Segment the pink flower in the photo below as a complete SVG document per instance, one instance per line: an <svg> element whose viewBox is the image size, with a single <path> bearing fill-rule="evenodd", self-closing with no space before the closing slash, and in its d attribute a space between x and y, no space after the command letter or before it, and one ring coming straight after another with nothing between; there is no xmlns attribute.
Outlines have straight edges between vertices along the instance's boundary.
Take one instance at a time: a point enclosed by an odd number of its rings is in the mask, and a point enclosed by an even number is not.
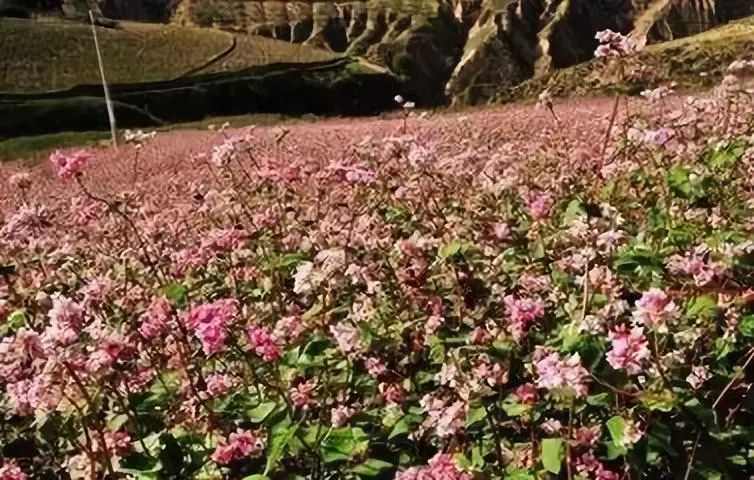
<svg viewBox="0 0 754 480"><path fill-rule="evenodd" d="M201 249L206 251L217 252L229 252L239 247L242 243L246 235L243 230L235 228L231 228L229 229L217 229L206 233L201 243Z"/></svg>
<svg viewBox="0 0 754 480"><path fill-rule="evenodd" d="M385 363L378 358L374 357L368 357L365 361L365 366L369 374L375 377L379 377L387 372L387 367Z"/></svg>
<svg viewBox="0 0 754 480"><path fill-rule="evenodd" d="M508 380L508 368L499 362L492 362L488 356L482 353L477 361L474 371L474 375L476 379L483 380L491 387L494 387L504 385Z"/></svg>
<svg viewBox="0 0 754 480"><path fill-rule="evenodd" d="M595 458L592 452L586 452L576 459L574 463L577 471L581 476L596 480L618 480L622 477L616 473L605 468L601 462Z"/></svg>
<svg viewBox="0 0 754 480"><path fill-rule="evenodd" d="M0 468L0 480L26 480L28 477L21 469L14 459L8 459Z"/></svg>
<svg viewBox="0 0 754 480"><path fill-rule="evenodd" d="M363 347L358 329L349 322L345 321L342 321L334 325L331 325L329 329L338 346L338 348L344 355L348 356L355 351L361 350Z"/></svg>
<svg viewBox="0 0 754 480"><path fill-rule="evenodd" d="M217 446L212 456L213 461L221 465L228 465L233 461L252 456L257 456L264 450L266 443L265 437L258 431L250 431L239 428L235 433L231 433L227 441Z"/></svg>
<svg viewBox="0 0 754 480"><path fill-rule="evenodd" d="M541 300L533 298L519 298L513 295L509 295L504 298L504 302L506 307L507 321L510 333L516 341L520 341L524 336L533 322L544 315L544 305Z"/></svg>
<svg viewBox="0 0 754 480"><path fill-rule="evenodd" d="M281 352L277 344L277 340L266 327L251 326L247 328L246 332L249 345L254 351L256 355L260 356L266 361L274 361L280 358Z"/></svg>
<svg viewBox="0 0 754 480"><path fill-rule="evenodd" d="M343 405L339 405L331 409L331 423L333 427L338 428L345 426L355 414L356 410L355 408Z"/></svg>
<svg viewBox="0 0 754 480"><path fill-rule="evenodd" d="M511 234L511 230L510 226L506 223L495 223L492 227L492 231L495 238L502 241L509 239Z"/></svg>
<svg viewBox="0 0 754 480"><path fill-rule="evenodd" d="M78 330L84 325L84 310L74 301L62 295L58 294L52 296L52 307L48 314L51 324L55 324L67 328Z"/></svg>
<svg viewBox="0 0 754 480"><path fill-rule="evenodd" d="M626 36L608 29L596 33L595 38L600 44L595 52L595 57L614 57L625 56L635 52L638 50L637 45L633 44Z"/></svg>
<svg viewBox="0 0 754 480"><path fill-rule="evenodd" d="M574 429L572 437L579 445L591 448L596 447L602 432L602 428L600 425L596 425L592 427L584 426Z"/></svg>
<svg viewBox="0 0 754 480"><path fill-rule="evenodd" d="M172 313L172 308L168 301L163 297L159 297L154 299L146 312L140 316L140 324L138 328L139 333L147 340L151 340L167 332L168 330L168 322Z"/></svg>
<svg viewBox="0 0 754 480"><path fill-rule="evenodd" d="M232 320L237 315L238 305L236 299L226 299L207 304L199 305L194 307L189 311L186 319L186 323L188 327L194 330L194 334L202 343L203 352L207 355L211 355L219 351L223 348L227 335L227 329Z"/></svg>
<svg viewBox="0 0 754 480"><path fill-rule="evenodd" d="M295 314L279 319L276 323L273 332L273 337L280 339L285 339L289 342L295 342L300 337L304 330L304 327L301 321L301 315Z"/></svg>
<svg viewBox="0 0 754 480"><path fill-rule="evenodd" d="M105 444L110 454L123 455L131 451L132 447L131 439L128 433L120 431L116 432L106 431L104 433ZM92 448L94 452L103 452L102 446L99 436L95 435L92 439Z"/></svg>
<svg viewBox="0 0 754 480"><path fill-rule="evenodd" d="M711 377L709 370L706 366L702 365L692 366L691 373L686 377L686 381L691 385L693 389L697 390Z"/></svg>
<svg viewBox="0 0 754 480"><path fill-rule="evenodd" d="M212 374L206 378L206 391L213 397L221 396L227 393L233 385L231 377L226 374Z"/></svg>
<svg viewBox="0 0 754 480"><path fill-rule="evenodd" d="M315 391L317 387L317 383L315 379L311 379L301 383L290 389L289 394L292 402L295 407L307 410L312 402L312 395Z"/></svg>
<svg viewBox="0 0 754 480"><path fill-rule="evenodd" d="M644 142L652 144L659 147L663 146L675 137L675 132L671 129L664 127L662 127L655 130L645 130L644 135Z"/></svg>
<svg viewBox="0 0 754 480"><path fill-rule="evenodd" d="M610 365L617 370L623 369L630 375L636 375L642 372L642 367L646 360L650 359L650 352L648 348L648 343L641 327L634 327L630 330L624 325L619 325L609 332L609 337L612 342L612 350L607 353L607 360Z"/></svg>
<svg viewBox="0 0 754 480"><path fill-rule="evenodd" d="M529 382L518 387L513 391L513 395L515 396L519 403L526 404L530 405L535 403L537 399L537 391L535 386Z"/></svg>
<svg viewBox="0 0 754 480"><path fill-rule="evenodd" d="M471 475L462 471L455 462L452 456L448 454L438 453L428 462L427 466L417 467L412 467L407 470L396 473L395 480L471 480Z"/></svg>
<svg viewBox="0 0 754 480"><path fill-rule="evenodd" d="M546 193L545 194L537 193L532 193L528 196L527 203L527 207L530 215L536 220L544 219L548 217L554 203L552 196Z"/></svg>
<svg viewBox="0 0 754 480"><path fill-rule="evenodd" d="M400 383L389 383L383 382L378 385L378 389L380 393L385 400L388 404L397 405L401 405L405 400L405 391Z"/></svg>
<svg viewBox="0 0 754 480"><path fill-rule="evenodd" d="M537 375L536 383L538 388L544 388L550 391L556 391L574 395L578 397L583 397L587 395L588 389L589 374L586 369L582 366L580 356L576 353L565 359L561 359L560 355L556 352L548 352L540 346L535 353L535 358L540 357L535 362L535 367Z"/></svg>
<svg viewBox="0 0 754 480"><path fill-rule="evenodd" d="M725 272L725 266L716 263L705 261L703 253L695 252L684 257L677 255L672 256L667 263L670 272L676 274L681 274L693 277L695 285L700 286L705 286L717 278L724 276ZM703 247L698 250L703 251Z"/></svg>
<svg viewBox="0 0 754 480"><path fill-rule="evenodd" d="M84 150L77 150L66 153L57 150L50 156L50 160L56 173L60 178L69 179L73 178L82 173L89 161L93 158L92 154Z"/></svg>
<svg viewBox="0 0 754 480"><path fill-rule="evenodd" d="M651 329L656 330L662 333L667 332L667 321L676 318L679 312L676 306L664 291L653 288L648 291L643 293L641 298L636 303L636 309L633 314L634 322L639 325L644 325Z"/></svg>

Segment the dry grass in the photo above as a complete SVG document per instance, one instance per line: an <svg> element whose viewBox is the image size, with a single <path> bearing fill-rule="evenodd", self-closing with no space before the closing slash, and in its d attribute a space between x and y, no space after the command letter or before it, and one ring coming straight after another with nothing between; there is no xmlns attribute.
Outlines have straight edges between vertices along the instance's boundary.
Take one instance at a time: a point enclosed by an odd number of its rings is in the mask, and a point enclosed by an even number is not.
<svg viewBox="0 0 754 480"><path fill-rule="evenodd" d="M215 63L211 61L234 47L233 35L219 30L192 28L158 24L143 24L124 22L117 28L97 28L103 53L108 81L112 83L134 83L175 79L188 73L230 71L268 63L313 61L334 58L334 54L316 50L312 48L260 37L236 35L236 48L228 55ZM26 93L66 89L79 84L96 84L100 82L91 30L88 25L55 20L41 21L10 19L0 19L0 92Z"/></svg>

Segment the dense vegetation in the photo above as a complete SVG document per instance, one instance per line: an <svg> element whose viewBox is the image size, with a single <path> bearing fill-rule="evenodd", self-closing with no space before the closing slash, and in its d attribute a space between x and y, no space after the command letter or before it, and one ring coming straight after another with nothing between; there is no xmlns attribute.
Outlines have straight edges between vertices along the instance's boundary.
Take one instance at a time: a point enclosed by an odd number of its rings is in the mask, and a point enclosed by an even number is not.
<svg viewBox="0 0 754 480"><path fill-rule="evenodd" d="M346 121L289 130L218 132L209 150L185 135L169 137L189 144L179 155L146 133L128 135L136 145L113 157L91 150L56 152L42 169L2 168L13 193L0 193L5 213L0 233L2 430L2 480L33 478L219 478L255 480L285 478L514 479L745 478L754 473L752 379L754 321L752 215L754 207L754 104L748 84L754 63L737 61L711 96L678 98L665 86L644 93L644 100L573 104L562 110L544 93L541 110L519 107L517 121L483 112L471 119L457 116L387 122ZM602 35L604 56L627 49L620 36Z"/></svg>

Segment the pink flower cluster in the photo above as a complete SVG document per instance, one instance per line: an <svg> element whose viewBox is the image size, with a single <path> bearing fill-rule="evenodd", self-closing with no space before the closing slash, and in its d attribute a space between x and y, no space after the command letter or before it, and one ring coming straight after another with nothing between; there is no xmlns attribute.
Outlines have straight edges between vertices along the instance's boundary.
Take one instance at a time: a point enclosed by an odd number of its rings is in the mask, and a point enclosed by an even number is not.
<svg viewBox="0 0 754 480"><path fill-rule="evenodd" d="M256 354L266 361L274 361L280 358L281 352L277 339L270 331L268 328L259 326L252 326L247 328L246 333L249 346L253 349Z"/></svg>
<svg viewBox="0 0 754 480"><path fill-rule="evenodd" d="M266 443L265 437L259 432L250 431L238 428L236 432L229 435L227 442L217 446L212 455L212 459L217 463L221 465L227 465L234 461L247 457L259 455L264 450Z"/></svg>
<svg viewBox="0 0 754 480"><path fill-rule="evenodd" d="M606 29L595 34L595 39L599 42L599 46L595 51L595 57L619 57L628 55L637 51L637 46L632 43L629 38L619 33Z"/></svg>
<svg viewBox="0 0 754 480"><path fill-rule="evenodd" d="M227 336L227 329L238 311L238 304L236 299L224 299L212 303L199 305L192 308L188 313L186 320L186 325L193 330L196 337L201 341L203 350L206 355L211 355L221 350L224 346Z"/></svg>
<svg viewBox="0 0 754 480"><path fill-rule="evenodd" d="M172 314L172 308L168 301L163 297L159 297L154 299L148 309L140 318L140 324L138 328L139 333L147 340L152 340L167 332L169 319Z"/></svg>
<svg viewBox="0 0 754 480"><path fill-rule="evenodd" d="M513 295L509 295L504 298L506 309L508 327L511 334L516 341L521 341L533 322L544 316L544 305L541 300L534 298L520 298Z"/></svg>
<svg viewBox="0 0 754 480"><path fill-rule="evenodd" d="M641 298L636 303L636 309L633 314L634 322L639 325L643 325L651 329L663 333L667 332L667 322L676 318L679 313L678 308L665 292L657 288L653 288L648 291L643 293Z"/></svg>
<svg viewBox="0 0 754 480"><path fill-rule="evenodd" d="M577 352L565 359L561 359L560 355L556 352L547 352L543 347L537 347L535 354L535 368L537 375L536 383L538 388L543 388L547 390L574 394L578 397L585 397L588 392L589 372L582 366L580 356Z"/></svg>
<svg viewBox="0 0 754 480"><path fill-rule="evenodd" d="M535 193L537 192L529 194L527 201L527 205L528 211L532 218L536 220L542 220L548 218L554 203L554 199L549 193Z"/></svg>
<svg viewBox="0 0 754 480"><path fill-rule="evenodd" d="M704 249L699 249L699 251L693 253L685 256L675 255L670 258L667 265L671 273L677 274L681 274L692 277L696 286L706 286L715 279L722 277L725 273L725 266L716 263L705 261L704 255L700 252Z"/></svg>
<svg viewBox="0 0 754 480"><path fill-rule="evenodd" d="M58 150L51 154L50 161L58 177L66 179L71 179L82 173L89 162L93 157L88 151L81 149L65 153Z"/></svg>
<svg viewBox="0 0 754 480"><path fill-rule="evenodd" d="M313 393L316 391L317 383L315 379L311 379L300 383L290 389L289 393L291 401L294 406L303 410L307 410L312 402Z"/></svg>
<svg viewBox="0 0 754 480"><path fill-rule="evenodd" d="M644 363L650 358L650 352L648 348L648 343L641 327L634 327L629 330L625 325L620 325L609 332L609 337L612 342L612 350L607 353L607 361L613 368L625 370L630 375L636 375L642 372Z"/></svg>
<svg viewBox="0 0 754 480"><path fill-rule="evenodd" d="M438 453L428 462L427 466L416 467L412 467L407 470L396 473L395 480L471 480L471 475L462 471L449 454Z"/></svg>
<svg viewBox="0 0 754 480"><path fill-rule="evenodd" d="M574 463L577 471L583 477L593 480L618 480L622 477L617 473L607 469L594 455L592 452L587 452L578 457Z"/></svg>
<svg viewBox="0 0 754 480"><path fill-rule="evenodd" d="M16 462L16 461L11 459L6 461L0 468L0 480L25 480L28 478L27 476Z"/></svg>

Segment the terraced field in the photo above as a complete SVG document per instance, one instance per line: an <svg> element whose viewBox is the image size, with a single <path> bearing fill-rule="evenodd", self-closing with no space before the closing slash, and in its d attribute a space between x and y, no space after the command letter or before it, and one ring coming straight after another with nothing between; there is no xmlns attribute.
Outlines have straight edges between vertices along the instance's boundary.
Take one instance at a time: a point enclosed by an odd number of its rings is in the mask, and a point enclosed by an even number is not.
<svg viewBox="0 0 754 480"><path fill-rule="evenodd" d="M187 74L235 70L267 63L313 61L333 58L333 54L305 46L291 44L267 38L235 35L217 30L123 22L118 28L98 28L108 79L111 83L133 83L175 79ZM11 19L0 19L0 92L26 93L66 89L78 84L95 84L100 81L90 26L84 24L55 21L38 21Z"/></svg>

